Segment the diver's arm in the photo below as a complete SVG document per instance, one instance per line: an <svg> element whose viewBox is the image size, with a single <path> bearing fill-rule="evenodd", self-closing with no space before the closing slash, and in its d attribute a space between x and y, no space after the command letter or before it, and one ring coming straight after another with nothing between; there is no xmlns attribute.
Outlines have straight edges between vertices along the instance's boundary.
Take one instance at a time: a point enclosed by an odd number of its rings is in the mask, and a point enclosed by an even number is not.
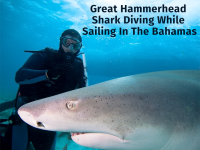
<svg viewBox="0 0 200 150"><path fill-rule="evenodd" d="M86 87L86 80L87 80L84 74L84 69L83 62L81 62L79 68L79 75L78 84L78 88Z"/></svg>
<svg viewBox="0 0 200 150"><path fill-rule="evenodd" d="M21 84L31 84L46 80L47 80L47 78L46 74L47 70L45 68L45 62L47 58L46 58L47 56L45 54L35 53L34 54L29 57L29 58L22 67L17 72L15 78L16 83Z"/></svg>

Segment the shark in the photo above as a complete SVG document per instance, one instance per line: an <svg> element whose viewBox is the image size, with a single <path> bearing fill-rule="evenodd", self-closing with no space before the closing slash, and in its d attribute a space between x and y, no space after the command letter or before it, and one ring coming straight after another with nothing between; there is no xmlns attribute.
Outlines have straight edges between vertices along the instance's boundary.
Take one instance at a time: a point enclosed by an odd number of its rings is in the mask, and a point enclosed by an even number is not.
<svg viewBox="0 0 200 150"><path fill-rule="evenodd" d="M170 71L162 71L146 73L123 77L100 83L90 86L64 93L25 104L19 108L18 113L22 120L28 124L39 129L52 131L67 132L71 132L72 140L78 144L86 147L109 150L195 150L200 149L200 70L172 70Z"/></svg>

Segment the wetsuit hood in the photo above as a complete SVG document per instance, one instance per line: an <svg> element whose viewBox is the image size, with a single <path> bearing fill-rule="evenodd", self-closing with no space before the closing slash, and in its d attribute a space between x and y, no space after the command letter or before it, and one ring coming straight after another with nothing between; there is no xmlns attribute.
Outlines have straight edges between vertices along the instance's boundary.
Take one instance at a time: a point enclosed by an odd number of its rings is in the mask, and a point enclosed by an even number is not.
<svg viewBox="0 0 200 150"><path fill-rule="evenodd" d="M67 35L71 35L72 37L76 37L81 43L82 41L81 35L75 30L73 29L68 29L64 31L61 35L61 37L63 37ZM70 55L70 52L65 53L62 47L62 41L60 37L59 48L58 52L64 54L69 55L75 58L80 51L80 49L74 54L71 53Z"/></svg>

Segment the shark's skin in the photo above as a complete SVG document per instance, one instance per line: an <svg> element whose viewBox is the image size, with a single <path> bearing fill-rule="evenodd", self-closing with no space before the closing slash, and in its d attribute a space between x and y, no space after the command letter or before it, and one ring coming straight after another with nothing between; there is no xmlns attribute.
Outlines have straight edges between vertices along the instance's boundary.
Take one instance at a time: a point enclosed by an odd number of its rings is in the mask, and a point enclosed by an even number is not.
<svg viewBox="0 0 200 150"><path fill-rule="evenodd" d="M21 107L18 112L20 116L24 121L33 126L40 129L65 132L86 132L88 133L72 136L72 139L77 143L83 146L100 149L127 150L125 149L138 150L195 150L200 149L200 70L179 70L175 71L167 71L148 73L124 77L112 80L84 88L68 92L26 104Z"/></svg>

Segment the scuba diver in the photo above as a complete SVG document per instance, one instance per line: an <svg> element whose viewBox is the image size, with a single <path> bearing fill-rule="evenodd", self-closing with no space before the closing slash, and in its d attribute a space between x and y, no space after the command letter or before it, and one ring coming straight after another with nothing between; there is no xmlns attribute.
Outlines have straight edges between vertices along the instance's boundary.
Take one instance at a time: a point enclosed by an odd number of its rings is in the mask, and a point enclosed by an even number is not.
<svg viewBox="0 0 200 150"><path fill-rule="evenodd" d="M3 141L1 145L6 149L17 150L26 150L31 142L35 150L55 150L56 132L50 131L41 130L33 127L27 124L21 120L17 113L18 108L24 104L37 100L48 97L79 88L86 87L86 78L84 74L84 68L82 59L77 56L82 46L82 39L80 35L76 30L72 29L67 29L61 34L60 40L59 49L55 50L51 48L45 48L44 50L36 51L27 51L33 53L28 59L25 63L17 72L15 77L15 81L19 84L19 89L17 95L15 106L15 110L9 119L11 120L12 124L5 134Z"/></svg>

